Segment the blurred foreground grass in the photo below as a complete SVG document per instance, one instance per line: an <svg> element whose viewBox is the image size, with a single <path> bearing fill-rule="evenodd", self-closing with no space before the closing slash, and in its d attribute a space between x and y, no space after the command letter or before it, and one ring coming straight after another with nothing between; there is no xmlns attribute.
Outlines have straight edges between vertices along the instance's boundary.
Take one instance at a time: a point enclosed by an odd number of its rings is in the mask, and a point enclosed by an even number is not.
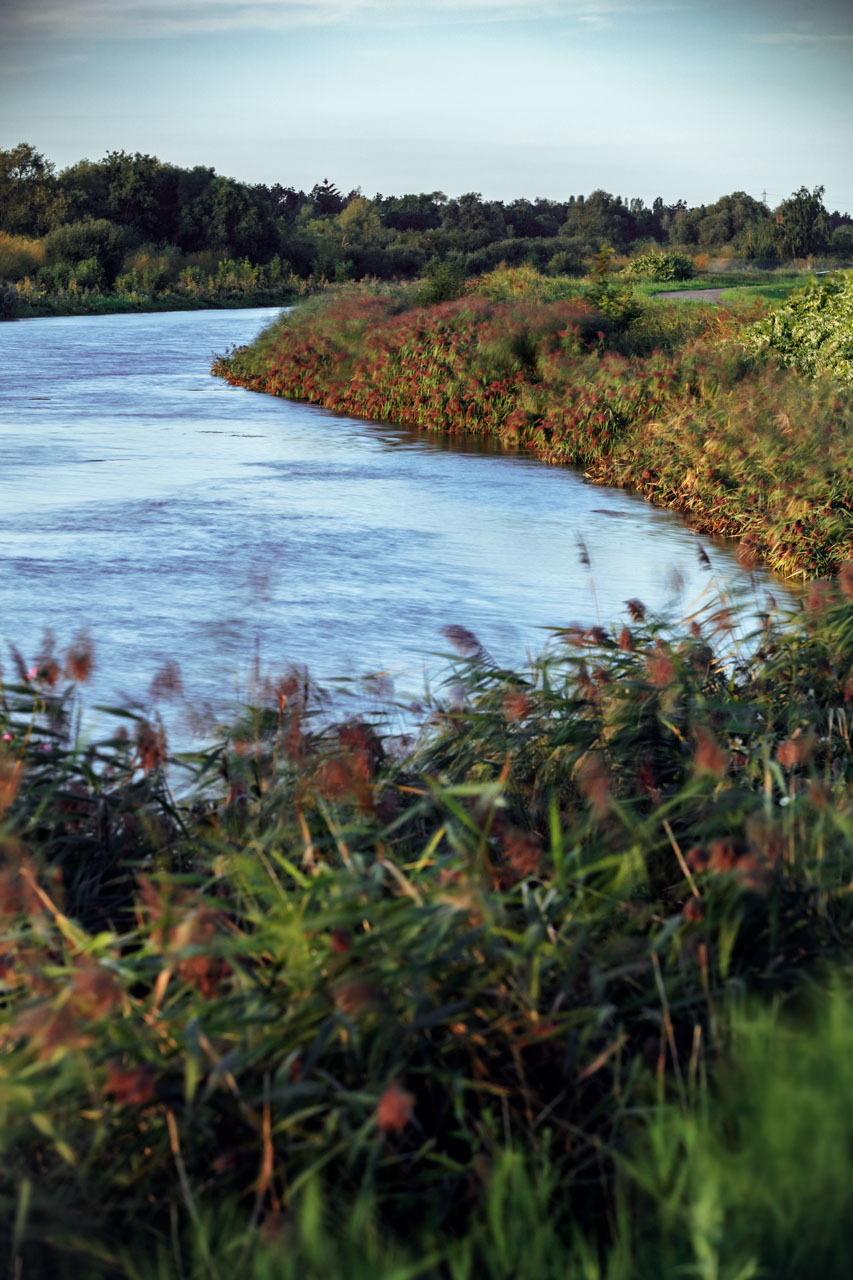
<svg viewBox="0 0 853 1280"><path fill-rule="evenodd" d="M445 631L458 655L414 745L385 736L383 714L335 725L323 720L304 674L283 672L218 746L172 761L160 725L128 714L106 741L85 741L75 729L76 688L92 659L82 642L61 659L48 652L1 689L0 753L0 1252L11 1276L464 1278L846 1276L853 1231L853 1012L850 1001L853 843L849 714L853 693L853 567L833 581L814 584L794 615L782 618L768 599L754 635L741 641L745 621L722 599L674 628L630 600L622 627L563 630L529 671L503 671L462 626Z"/></svg>

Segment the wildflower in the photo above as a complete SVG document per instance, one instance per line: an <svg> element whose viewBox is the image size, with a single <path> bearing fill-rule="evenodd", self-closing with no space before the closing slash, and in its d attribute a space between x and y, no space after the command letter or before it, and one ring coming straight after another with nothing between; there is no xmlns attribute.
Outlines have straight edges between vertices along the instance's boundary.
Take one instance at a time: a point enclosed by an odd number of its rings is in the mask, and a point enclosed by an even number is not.
<svg viewBox="0 0 853 1280"><path fill-rule="evenodd" d="M334 1002L340 1012L349 1017L367 1012L376 1007L378 996L377 988L372 984L362 980L354 979L338 985L334 993Z"/></svg>
<svg viewBox="0 0 853 1280"><path fill-rule="evenodd" d="M802 728L798 728L792 736L780 745L777 751L777 760L784 767L789 769L806 762L813 754L815 743L813 733L804 734Z"/></svg>
<svg viewBox="0 0 853 1280"><path fill-rule="evenodd" d="M12 804L18 792L23 775L23 766L21 760L12 764L9 757L0 757L0 816Z"/></svg>
<svg viewBox="0 0 853 1280"><path fill-rule="evenodd" d="M823 581L812 581L809 586L805 603L806 612L812 614L822 614L830 603L831 591L829 584Z"/></svg>
<svg viewBox="0 0 853 1280"><path fill-rule="evenodd" d="M696 896L691 896L684 905L682 912L683 918L689 923L700 923L704 916L704 909L700 900Z"/></svg>
<svg viewBox="0 0 853 1280"><path fill-rule="evenodd" d="M589 750L579 758L575 766L574 775L578 788L591 807L595 816L602 819L609 807L610 791L608 772L605 764L599 753Z"/></svg>
<svg viewBox="0 0 853 1280"><path fill-rule="evenodd" d="M414 1115L415 1096L403 1089L399 1080L393 1080L380 1099L376 1110L378 1125L381 1133L385 1134L402 1131Z"/></svg>
<svg viewBox="0 0 853 1280"><path fill-rule="evenodd" d="M162 698L167 699L180 696L182 692L182 678L180 668L175 661L167 661L155 674L149 687L149 694L152 699Z"/></svg>
<svg viewBox="0 0 853 1280"><path fill-rule="evenodd" d="M113 973L90 957L81 957L76 963L72 982L71 1007L74 1013L88 1019L105 1017L121 1001L121 990Z"/></svg>
<svg viewBox="0 0 853 1280"><path fill-rule="evenodd" d="M722 873L730 871L734 868L738 857L733 840L728 837L716 838L710 842L708 868L711 872Z"/></svg>

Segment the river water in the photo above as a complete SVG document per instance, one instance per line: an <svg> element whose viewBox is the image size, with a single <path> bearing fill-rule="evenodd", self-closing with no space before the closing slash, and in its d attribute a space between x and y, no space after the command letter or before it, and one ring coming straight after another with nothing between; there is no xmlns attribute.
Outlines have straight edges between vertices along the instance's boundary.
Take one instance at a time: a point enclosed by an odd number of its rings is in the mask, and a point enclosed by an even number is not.
<svg viewBox="0 0 853 1280"><path fill-rule="evenodd" d="M330 414L324 410L231 388L208 373L213 354L254 337L276 312L254 309L34 320L0 325L0 634L32 660L47 626L62 645L87 626L96 646L96 674L88 702L144 702L154 673L167 661L180 664L187 705L221 716L246 692L256 665L273 674L303 662L320 684L388 671L400 695L417 697L449 647L440 630L451 623L471 629L501 665L517 663L544 646L548 627L622 621L629 596L657 609L686 613L703 591L745 581L729 547L704 544L714 566L711 574L697 562L697 536L680 519L626 493L587 485L578 474L529 459ZM590 568L580 562L578 538L587 545Z"/></svg>

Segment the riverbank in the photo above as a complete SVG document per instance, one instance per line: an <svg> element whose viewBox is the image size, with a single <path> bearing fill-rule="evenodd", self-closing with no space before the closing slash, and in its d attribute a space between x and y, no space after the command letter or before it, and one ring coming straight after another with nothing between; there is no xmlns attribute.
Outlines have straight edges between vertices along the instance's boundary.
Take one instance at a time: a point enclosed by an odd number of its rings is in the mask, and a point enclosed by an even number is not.
<svg viewBox="0 0 853 1280"><path fill-rule="evenodd" d="M580 467L591 481L633 489L657 505L681 511L700 531L739 538L744 560L763 560L775 571L794 578L831 574L853 554L853 484L848 467L853 431L853 393L827 378L809 380L745 348L743 339L759 312L654 302L643 307L622 297L617 279L595 304L592 296L547 302L472 294L430 307L413 306L414 295L362 291L310 303L283 317L253 344L218 359L213 370L234 385L315 403L339 412L448 433L479 433L525 449L546 461Z"/></svg>
<svg viewBox="0 0 853 1280"><path fill-rule="evenodd" d="M148 313L218 309L240 309L291 306L300 295L290 288L283 290L261 290L241 292L202 292L190 294L186 292L111 294L83 292L79 294L35 296L14 306L14 313L2 317L8 320L70 316L82 316Z"/></svg>
<svg viewBox="0 0 853 1280"><path fill-rule="evenodd" d="M853 569L811 586L788 615L763 588L741 616L699 550L706 587L683 622L670 625L640 587L644 544L631 531L632 587L622 608L554 632L548 654L515 670L453 616L441 643L455 653L418 710L389 700L338 720L303 668L256 669L255 698L207 748L171 753L162 718L190 687L170 660L151 685L149 711L138 700L85 736L79 694L99 678L90 638L11 653L0 688L0 1207L0 1249L21 1276L137 1280L185 1277L305 1280L652 1280L697 1269L843 1280L849 1271L853 1135L851 980ZM59 633L106 613L85 606L84 585L103 580L139 667L143 645L117 582L143 600L149 628L157 598L133 574L133 555L169 565L163 526L144 527L153 510L169 512L181 554L173 572L197 622L210 616L192 570L216 541L198 503L188 509L145 478L182 472L180 414L200 413L191 471L219 514L230 499L245 542L228 538L221 598L246 613L250 575L287 562L286 607L297 599L295 539L309 512L313 569L304 592L324 599L317 648L335 585L347 579L342 643L352 647L361 609L384 631L404 609L397 583L381 599L350 572L340 548L352 539L362 561L390 543L406 575L445 548L421 533L408 547L395 516L369 541L341 522L360 499L353 481L356 431L314 412L229 393L192 360L177 365L182 411L164 395L178 331L196 328L195 316L42 326L72 387L97 383L96 432L122 421L120 470L135 504L124 543L114 504L98 522L111 542L108 558L78 520L65 519L80 589L52 575L45 605ZM548 488L602 497L553 470L466 454L464 504L485 520L473 475L515 470L537 479L526 508L503 506L485 541L506 532L523 546L524 576L541 592L545 569L527 537ZM546 312L560 352L590 366L645 368L649 414L666 395L646 357L597 348L629 341L600 312ZM541 309L474 299L471 314L491 316L489 358L536 359ZM691 311L661 308L629 340L678 350L712 335ZM260 467L228 497L225 470L198 471L231 438L235 458L277 468L287 485L253 509ZM18 359L9 359L22 399L8 407L12 439L24 412L53 441L50 413ZM437 506L444 469L414 474L405 496ZM234 332L232 317L208 315L189 348L211 350L210 333ZM148 471L130 454L134 404L157 397L138 433ZM245 405L270 424L267 434L236 434ZM511 557L497 553L481 590L494 596ZM596 550L572 538L569 552L587 579ZM274 455L284 421L295 416L297 449ZM44 464L35 430L20 445L29 466ZM44 365L24 326L4 334ZM425 362L454 343L469 372L474 358L456 331ZM268 620L275 602L266 576L253 584ZM103 397L104 349L109 348L115 409ZM417 741L401 737L401 712L423 725ZM383 484L377 504L394 514L402 497ZM465 385L456 394L497 398L499 387ZM338 488L344 507L324 513L322 493ZM70 343L75 328L94 352L91 364ZM561 616L570 597L568 566L560 566ZM25 510L10 519L22 541L31 536ZM169 657L205 642L198 628ZM217 405L215 424L200 401L206 389ZM305 496L296 497L294 471L308 475ZM79 459L103 465L80 439Z"/></svg>
<svg viewBox="0 0 853 1280"><path fill-rule="evenodd" d="M786 619L766 612L758 645L737 649L737 621L719 600L674 632L631 599L621 629L564 632L548 657L517 673L498 669L463 627L446 632L459 654L418 747L403 757L378 718L328 725L302 672L272 677L221 746L173 761L157 720L126 714L123 732L78 744L71 681L86 682L93 661L84 639L16 670L0 695L0 904L3 914L0 1241L23 1274L140 1280L183 1273L225 1278L224 1257L236 1256L243 1276L528 1280L651 1280L713 1260L719 1275L751 1263L784 1280L799 1280L805 1268L841 1280L849 1263L853 1021L850 1014L851 752L846 718L853 653L851 566ZM195 780L194 794L178 804L167 781L169 768ZM803 1187L803 1151L821 1152Z"/></svg>

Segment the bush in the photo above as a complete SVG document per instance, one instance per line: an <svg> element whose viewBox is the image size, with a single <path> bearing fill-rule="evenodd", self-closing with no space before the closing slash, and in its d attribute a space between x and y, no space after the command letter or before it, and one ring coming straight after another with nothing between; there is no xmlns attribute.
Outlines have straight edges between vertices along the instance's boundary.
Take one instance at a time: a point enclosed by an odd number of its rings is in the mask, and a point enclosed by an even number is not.
<svg viewBox="0 0 853 1280"><path fill-rule="evenodd" d="M618 329L625 329L640 316L642 308L630 285L623 281L614 262L615 253L613 249L604 244L594 258L585 295Z"/></svg>
<svg viewBox="0 0 853 1280"><path fill-rule="evenodd" d="M61 225L47 235L44 240L47 263L51 265L62 262L78 263L94 258L102 269L108 281L112 281L120 268L126 245L126 233L124 229L105 219L89 220Z"/></svg>
<svg viewBox="0 0 853 1280"><path fill-rule="evenodd" d="M104 271L97 258L91 257L77 263L73 271L73 278L77 285L87 288L100 288L104 283Z"/></svg>
<svg viewBox="0 0 853 1280"><path fill-rule="evenodd" d="M453 300L461 296L465 290L466 278L465 270L461 264L452 260L439 261L435 260L427 265L425 276L418 291L418 299L421 306L429 306Z"/></svg>
<svg viewBox="0 0 853 1280"><path fill-rule="evenodd" d="M16 281L35 274L43 264L45 259L44 241L20 236L14 236L0 230L0 279Z"/></svg>
<svg viewBox="0 0 853 1280"><path fill-rule="evenodd" d="M16 289L6 280L0 278L0 319L14 319L20 314L20 298Z"/></svg>
<svg viewBox="0 0 853 1280"><path fill-rule="evenodd" d="M814 278L804 287L791 294L785 303L753 326L744 337L746 348L755 352L768 351L779 364L794 368L808 376L826 373L853 387L853 273L836 272L820 279Z"/></svg>
<svg viewBox="0 0 853 1280"><path fill-rule="evenodd" d="M145 245L125 255L122 264L122 279L129 277L135 280L135 287L151 293L165 290L178 279L183 263L183 257L173 245L161 250L152 245ZM118 278L115 284L119 287Z"/></svg>
<svg viewBox="0 0 853 1280"><path fill-rule="evenodd" d="M683 280L691 278L696 274L696 268L692 259L686 255L671 251L650 250L631 259L624 269L624 274L630 278L663 281Z"/></svg>

